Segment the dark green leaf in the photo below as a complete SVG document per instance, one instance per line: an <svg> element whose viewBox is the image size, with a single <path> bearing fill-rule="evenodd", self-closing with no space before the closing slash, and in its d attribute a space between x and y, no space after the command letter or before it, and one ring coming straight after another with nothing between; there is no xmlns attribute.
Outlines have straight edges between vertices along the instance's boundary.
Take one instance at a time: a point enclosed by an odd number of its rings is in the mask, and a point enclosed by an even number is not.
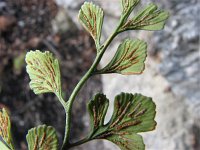
<svg viewBox="0 0 200 150"><path fill-rule="evenodd" d="M113 114L111 120L107 124L103 124L105 115L106 115L106 111L108 107L108 101L105 96L101 94L97 94L94 99L90 101L89 106L94 106L89 108L90 116L92 116L91 121L97 120L101 123L91 123L92 129L95 129L90 136L93 139L106 139L116 144L123 150L144 150L144 144L141 136L136 133L150 131L154 129L156 125L155 119L155 107L156 107L151 98L137 94L134 95L126 93L122 93L115 97L114 108ZM101 113L98 112L103 112Z"/></svg>
<svg viewBox="0 0 200 150"><path fill-rule="evenodd" d="M86 29L92 36L95 41L96 45L99 46L100 44L101 33L103 21L104 16L103 11L101 8L95 5L91 2L85 2L82 6L80 11L79 12L79 18L81 22Z"/></svg>
<svg viewBox="0 0 200 150"><path fill-rule="evenodd" d="M90 102L88 105L88 109L90 116L91 120L91 124L92 130L93 131L98 128L103 126L106 113L109 105L109 101L106 97L105 95L101 94L97 94Z"/></svg>
<svg viewBox="0 0 200 150"><path fill-rule="evenodd" d="M27 53L26 58L27 67L27 71L31 80L30 85L31 89L33 90L35 94L39 94L43 93L52 92L56 94L56 95L60 95L61 91L61 83L60 74L59 63L57 59L55 59L51 53L47 51L46 52L42 52L38 50L34 51L31 51Z"/></svg>
<svg viewBox="0 0 200 150"><path fill-rule="evenodd" d="M7 147L8 145L9 149L12 149L13 150L14 148L12 140L11 127L10 117L9 116L6 110L3 108L4 109L0 110L0 136L5 143L5 145L1 140L2 144L1 142L0 147L6 146L4 147Z"/></svg>
<svg viewBox="0 0 200 150"><path fill-rule="evenodd" d="M117 73L129 75L135 74L139 74L143 72L145 64L144 63L145 60L147 55L147 44L143 41L136 39L138 40L133 40L127 39L121 44L120 45L115 55L109 64L104 68L99 71L99 73Z"/></svg>
<svg viewBox="0 0 200 150"><path fill-rule="evenodd" d="M138 29L145 30L160 30L164 28L165 23L169 16L169 13L167 12L162 10L158 10L158 8L154 3L150 4L143 10L137 15L132 19L128 21L121 27L121 31L130 30L140 30Z"/></svg>
<svg viewBox="0 0 200 150"><path fill-rule="evenodd" d="M37 127L36 127L29 130L27 135L26 137L28 144L28 146L29 150L58 150L58 140L55 129L53 127L44 125L42 125Z"/></svg>
<svg viewBox="0 0 200 150"><path fill-rule="evenodd" d="M156 107L151 98L137 94L133 95L131 94L123 93L121 94L116 96L115 98L113 115L109 124L109 127L115 130L116 131L124 131L132 133L144 132L152 130L155 128L156 122L154 121L155 113L155 107Z"/></svg>

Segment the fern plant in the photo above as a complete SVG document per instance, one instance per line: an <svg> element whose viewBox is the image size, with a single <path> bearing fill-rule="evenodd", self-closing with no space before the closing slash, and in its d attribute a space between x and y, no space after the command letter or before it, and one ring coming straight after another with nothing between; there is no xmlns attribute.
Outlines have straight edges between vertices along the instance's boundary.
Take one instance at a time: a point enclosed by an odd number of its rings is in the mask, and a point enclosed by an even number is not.
<svg viewBox="0 0 200 150"><path fill-rule="evenodd" d="M38 50L28 52L25 59L27 66L26 68L30 78L30 87L35 94L49 93L53 93L57 96L65 111L66 115L66 121L64 137L62 146L58 146L58 140L55 129L52 126L42 125L29 130L27 136L26 135L29 150L58 150L59 148L62 150L67 150L74 147L96 139L106 139L118 145L121 150L143 150L145 147L142 137L138 133L154 130L157 122L154 120L156 111L155 110L156 106L152 99L141 94L121 93L114 98L114 110L111 118L109 122L105 123L104 119L109 105L109 101L104 94L98 93L90 100L87 106L90 118L90 132L85 138L75 143L70 143L70 137L72 106L78 93L88 79L93 75L102 74L116 73L124 75L142 74L145 64L144 64L147 54L147 45L144 41L137 39L125 39L119 46L114 56L108 64L101 69L97 68L107 48L116 36L121 33L128 30L162 30L169 15L166 11L161 10L154 4L150 4L133 17L129 17L133 10L141 0L121 0L122 11L119 23L114 31L106 41L102 45L101 40L101 34L104 17L104 13L102 9L90 2L85 2L82 6L79 12L79 20L84 27L91 35L94 40L96 47L96 57L90 68L76 86L68 100L64 100L62 96L61 77L59 65L59 61L48 51L43 52ZM4 108L0 113L0 149L5 150L14 150L14 146L12 141L12 137L10 129L11 125L8 114Z"/></svg>

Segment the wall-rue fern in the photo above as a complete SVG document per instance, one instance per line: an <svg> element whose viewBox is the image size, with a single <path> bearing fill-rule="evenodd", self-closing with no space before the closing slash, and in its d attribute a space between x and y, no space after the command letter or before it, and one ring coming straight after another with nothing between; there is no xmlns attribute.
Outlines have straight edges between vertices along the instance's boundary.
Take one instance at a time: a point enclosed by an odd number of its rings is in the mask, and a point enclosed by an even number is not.
<svg viewBox="0 0 200 150"><path fill-rule="evenodd" d="M48 51L43 52L39 50L31 51L26 54L27 72L30 78L30 87L35 94L49 93L53 93L57 96L60 103L62 104L66 114L66 121L64 137L62 146L58 146L58 140L55 129L52 126L42 125L29 130L27 136L27 141L29 150L67 150L74 147L96 139L106 139L116 144L123 150L144 150L145 146L142 137L137 133L154 130L156 125L155 118L155 105L151 98L144 96L140 94L122 93L115 97L113 114L110 120L107 124L104 123L104 119L109 105L109 101L104 94L98 93L92 98L88 104L88 110L90 117L90 132L87 137L75 143L71 143L70 139L71 117L73 103L78 93L85 83L91 76L99 74L120 73L118 74L126 75L141 74L144 69L147 52L147 43L138 39L126 39L121 43L116 51L116 53L109 63L101 69L96 69L107 48L116 36L122 32L129 30L162 30L169 15L166 11L161 10L154 4L150 4L134 16L133 18L129 17L135 7L139 4L140 0L121 0L122 11L119 23L114 31L103 44L101 41L101 35L104 16L103 10L99 7L90 2L85 2L81 8L78 16L81 23L93 38L96 46L97 52L96 58L90 68L76 86L68 100L64 100L62 96L61 81L60 69L58 60ZM5 150L14 150L10 128L12 128L8 114L4 108L0 113L0 149Z"/></svg>

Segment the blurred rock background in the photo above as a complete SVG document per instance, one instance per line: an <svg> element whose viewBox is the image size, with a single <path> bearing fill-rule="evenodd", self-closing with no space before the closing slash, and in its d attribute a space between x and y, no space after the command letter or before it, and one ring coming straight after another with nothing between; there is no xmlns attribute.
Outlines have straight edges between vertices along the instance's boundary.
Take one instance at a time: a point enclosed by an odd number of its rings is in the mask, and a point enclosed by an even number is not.
<svg viewBox="0 0 200 150"><path fill-rule="evenodd" d="M105 56L101 62L101 66L106 65L112 57L118 46L125 37L138 38L145 40L148 44L148 50L149 56L146 62L146 69L142 75L137 76L105 75L92 78L81 92L74 106L73 129L74 140L82 138L87 132L89 128L88 117L85 106L86 102L95 92L102 91L106 94L109 99L113 100L114 96L122 92L139 92L144 94L153 98L157 105L157 111L156 120L158 124L156 130L148 133L142 133L146 146L147 150L200 150L200 43L199 39L200 33L200 2L197 0L176 0L170 1L148 0L142 1L134 12L151 2L155 2L162 8L167 9L170 13L170 17L164 30L155 32L141 31L126 32L116 38L106 52ZM14 126L14 133L20 135L21 147L26 148L24 141L25 128L27 130L35 125L46 123L54 125L57 129L61 140L62 137L64 118L63 111L57 112L57 109L62 110L61 106L57 103L54 97L48 95L36 97L28 88L28 78L23 64L20 73L16 72L17 65L20 59L16 60L15 58L23 58L25 52L24 49L48 49L61 59L63 80L63 86L67 98L77 81L90 65L95 55L95 49L92 41L88 34L81 30L83 29L78 22L77 15L80 8L85 0L60 0L52 1L44 0L40 1L36 0L31 0L29 3L25 0L15 1L0 1L0 27L1 31L0 44L0 64L5 67L0 67L0 104L6 106L10 109ZM97 4L101 6L105 12L105 19L103 29L103 41L107 38L114 28L117 23L120 13L120 4L119 0L92 0ZM94 141L76 148L78 150L103 150L114 150L118 148L111 143L104 141ZM6 27L2 25L2 16L11 17ZM111 102L107 119L111 116L113 107ZM43 111L47 99L50 104L46 107L47 111ZM33 10L26 15L26 8L32 8ZM25 47L17 47L12 43L16 43L20 46L24 43ZM37 20L25 28L34 18ZM53 116L48 120L44 118L49 115ZM30 19L30 14L34 14L36 11L37 13ZM17 29L22 28L20 34ZM28 36L29 31L33 32ZM62 116L57 117L61 112ZM32 33L37 34L32 37ZM24 9L20 8L24 5ZM17 87L21 87L16 91ZM32 118L29 116L36 116Z"/></svg>

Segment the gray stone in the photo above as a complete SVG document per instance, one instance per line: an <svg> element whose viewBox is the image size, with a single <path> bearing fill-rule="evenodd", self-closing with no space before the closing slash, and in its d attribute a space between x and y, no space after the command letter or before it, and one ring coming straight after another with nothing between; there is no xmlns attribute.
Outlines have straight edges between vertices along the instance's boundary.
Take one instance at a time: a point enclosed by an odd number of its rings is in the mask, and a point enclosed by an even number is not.
<svg viewBox="0 0 200 150"><path fill-rule="evenodd" d="M159 49L162 54L162 59L160 67L160 71L166 78L170 83L173 90L175 94L180 95L179 94L189 100L194 100L199 101L198 94L200 90L200 71L199 48L199 26L200 18L199 20L200 7L200 3L195 4L194 2L190 1L186 1L181 3L176 3L176 7L173 9L173 13L169 20L167 25L167 29L170 28L172 30L166 30L161 34L154 34L160 38L155 38L157 45L155 49ZM179 25L173 25L177 23Z"/></svg>

